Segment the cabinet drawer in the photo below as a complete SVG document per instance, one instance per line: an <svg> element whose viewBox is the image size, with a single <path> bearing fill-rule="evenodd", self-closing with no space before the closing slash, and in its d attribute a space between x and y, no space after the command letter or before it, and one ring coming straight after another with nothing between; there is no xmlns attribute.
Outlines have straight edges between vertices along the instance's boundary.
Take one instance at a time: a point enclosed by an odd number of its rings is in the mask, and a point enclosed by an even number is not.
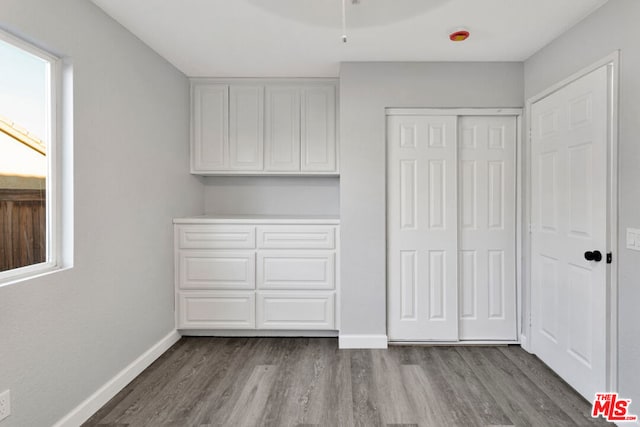
<svg viewBox="0 0 640 427"><path fill-rule="evenodd" d="M258 288L263 289L335 289L335 253L326 251L298 251L294 252L274 251L264 251L258 253L257 274Z"/></svg>
<svg viewBox="0 0 640 427"><path fill-rule="evenodd" d="M327 330L335 328L335 296L333 292L257 292L257 328L262 329L308 329Z"/></svg>
<svg viewBox="0 0 640 427"><path fill-rule="evenodd" d="M255 289L255 252L209 251L179 250L178 275L180 289Z"/></svg>
<svg viewBox="0 0 640 427"><path fill-rule="evenodd" d="M216 292L182 292L178 294L179 313L178 318L178 328L184 329L193 328L209 328L246 329L255 328L255 292L215 291Z"/></svg>
<svg viewBox="0 0 640 427"><path fill-rule="evenodd" d="M299 226L270 226L258 227L258 247L268 249L331 249L335 248L335 237L336 231L335 227L325 226L310 226L303 225Z"/></svg>
<svg viewBox="0 0 640 427"><path fill-rule="evenodd" d="M250 249L255 248L255 227L251 226L203 225L189 225L185 226L180 226L178 230L178 247L182 249Z"/></svg>

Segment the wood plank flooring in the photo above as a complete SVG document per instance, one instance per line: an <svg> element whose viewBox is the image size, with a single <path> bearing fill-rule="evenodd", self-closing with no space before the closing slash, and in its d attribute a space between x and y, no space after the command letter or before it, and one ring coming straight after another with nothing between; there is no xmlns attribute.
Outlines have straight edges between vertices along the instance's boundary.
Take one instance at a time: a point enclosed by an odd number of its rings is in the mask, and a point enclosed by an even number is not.
<svg viewBox="0 0 640 427"><path fill-rule="evenodd" d="M590 405L540 361L517 346L499 347L457 347L395 346L385 350L338 350L336 338L228 338L184 337L86 422L85 426L401 426L569 426L610 425L604 421L590 418Z"/></svg>

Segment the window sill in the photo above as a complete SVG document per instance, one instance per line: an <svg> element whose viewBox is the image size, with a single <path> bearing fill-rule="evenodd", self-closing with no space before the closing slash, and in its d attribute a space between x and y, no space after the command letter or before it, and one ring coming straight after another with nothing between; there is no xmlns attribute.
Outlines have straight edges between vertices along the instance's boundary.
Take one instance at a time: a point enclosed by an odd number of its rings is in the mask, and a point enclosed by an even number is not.
<svg viewBox="0 0 640 427"><path fill-rule="evenodd" d="M3 272L0 273L0 288L23 282L29 280L38 278L71 268L67 266L61 266L51 263L43 263L19 268Z"/></svg>

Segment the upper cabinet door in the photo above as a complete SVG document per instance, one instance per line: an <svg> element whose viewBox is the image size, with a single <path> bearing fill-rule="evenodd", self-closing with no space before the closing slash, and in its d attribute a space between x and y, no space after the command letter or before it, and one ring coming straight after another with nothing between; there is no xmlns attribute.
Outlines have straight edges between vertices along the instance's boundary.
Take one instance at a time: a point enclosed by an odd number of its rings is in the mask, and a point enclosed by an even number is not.
<svg viewBox="0 0 640 427"><path fill-rule="evenodd" d="M309 87L302 90L301 141L301 171L326 172L336 171L336 127L335 86L322 86L318 87Z"/></svg>
<svg viewBox="0 0 640 427"><path fill-rule="evenodd" d="M229 88L225 85L202 85L193 87L193 101L192 110L193 116L192 127L192 139L191 168L194 173L228 169L229 163L228 94Z"/></svg>
<svg viewBox="0 0 640 427"><path fill-rule="evenodd" d="M229 170L258 171L263 169L263 146L264 124L264 86L230 86L230 109L229 150L230 154L229 165Z"/></svg>
<svg viewBox="0 0 640 427"><path fill-rule="evenodd" d="M300 96L301 92L299 88L285 87L266 87L266 123L265 146L265 171L300 171Z"/></svg>

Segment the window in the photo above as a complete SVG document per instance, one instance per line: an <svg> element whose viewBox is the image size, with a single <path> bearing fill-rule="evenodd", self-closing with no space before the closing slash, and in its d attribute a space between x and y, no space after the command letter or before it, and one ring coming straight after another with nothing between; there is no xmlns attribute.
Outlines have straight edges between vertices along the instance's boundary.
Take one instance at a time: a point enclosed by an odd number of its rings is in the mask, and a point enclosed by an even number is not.
<svg viewBox="0 0 640 427"><path fill-rule="evenodd" d="M19 276L27 275L56 267L57 238L56 182L55 94L57 70L57 58L0 30L0 282Z"/></svg>

